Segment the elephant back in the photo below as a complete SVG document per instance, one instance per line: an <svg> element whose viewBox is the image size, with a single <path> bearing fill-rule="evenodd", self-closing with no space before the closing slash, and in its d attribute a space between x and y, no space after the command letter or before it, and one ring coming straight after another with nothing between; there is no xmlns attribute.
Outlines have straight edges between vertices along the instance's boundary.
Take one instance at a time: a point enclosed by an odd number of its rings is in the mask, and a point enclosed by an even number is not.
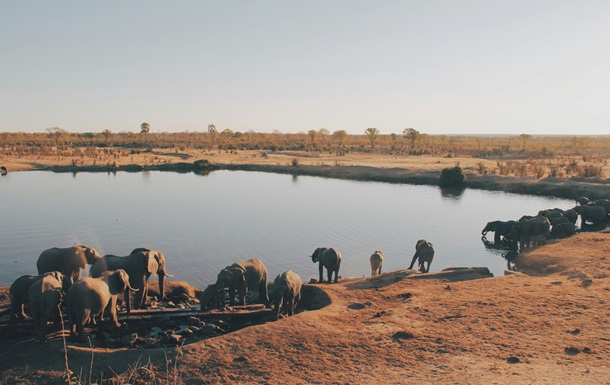
<svg viewBox="0 0 610 385"><path fill-rule="evenodd" d="M238 266L245 271L246 279L248 285L249 291L255 288L262 282L267 282L268 276L268 272L266 268L261 260L257 258L253 258L248 261L234 264Z"/></svg>
<svg viewBox="0 0 610 385"><path fill-rule="evenodd" d="M89 275L94 278L98 278L102 276L105 272L110 271L121 269L125 270L128 274L132 269L132 261L128 257L124 257L112 255L105 255L94 263L90 269Z"/></svg>
<svg viewBox="0 0 610 385"><path fill-rule="evenodd" d="M330 248L325 250L322 254L321 259L323 265L328 269L332 270L341 263L342 259L341 253L333 248Z"/></svg>

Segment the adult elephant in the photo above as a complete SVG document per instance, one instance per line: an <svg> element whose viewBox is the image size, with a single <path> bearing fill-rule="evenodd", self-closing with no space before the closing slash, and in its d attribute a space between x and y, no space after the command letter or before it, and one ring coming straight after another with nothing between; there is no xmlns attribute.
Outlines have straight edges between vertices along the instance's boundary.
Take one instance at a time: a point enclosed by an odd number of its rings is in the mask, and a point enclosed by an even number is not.
<svg viewBox="0 0 610 385"><path fill-rule="evenodd" d="M294 315L295 309L301 298L302 281L300 276L291 270L285 272L280 274L275 278L273 288L273 302L275 306L275 319L278 320L283 306L287 310L288 316Z"/></svg>
<svg viewBox="0 0 610 385"><path fill-rule="evenodd" d="M383 255L381 251L377 250L370 257L371 275L373 276L381 274L382 270L383 259Z"/></svg>
<svg viewBox="0 0 610 385"><path fill-rule="evenodd" d="M132 288L127 274L123 269L118 270L105 272L98 278L89 277L79 281L70 287L66 294L65 300L69 323L69 328L71 337L76 336L80 341L84 341L84 326L87 321L103 314L105 309L110 316L110 321L113 327L120 327L116 311L117 295L125 291L137 291L137 289ZM126 292L125 298L129 297L128 293Z"/></svg>
<svg viewBox="0 0 610 385"><path fill-rule="evenodd" d="M129 277L130 285L137 290L133 303L133 308L138 309L144 307L148 292L148 281L151 275L158 275L159 281L160 299L164 298L164 285L165 277L173 277L166 272L166 261L162 252L145 248L137 248L132 251L130 255L124 256L106 255L96 262L90 269L90 276L95 278L101 277L104 272L121 269L125 270ZM131 312L131 299L127 291L125 297L128 312Z"/></svg>
<svg viewBox="0 0 610 385"><path fill-rule="evenodd" d="M323 275L323 269L326 268L327 269L328 283L330 284L332 281L332 275L334 272L334 283L338 283L338 274L342 260L342 254L338 250L331 248L317 248L314 252L311 257L314 263L319 263L319 281L320 283L324 282Z"/></svg>
<svg viewBox="0 0 610 385"><path fill-rule="evenodd" d="M594 226L605 227L607 223L607 213L604 207L591 205L584 206L576 206L572 209L575 211L581 216L581 224L583 225L588 223Z"/></svg>
<svg viewBox="0 0 610 385"><path fill-rule="evenodd" d="M71 284L70 278L57 271L46 273L38 280L33 283L28 291L30 308L34 322L34 334L40 342L46 341L46 328L48 321L59 319L60 305L64 294Z"/></svg>
<svg viewBox="0 0 610 385"><path fill-rule="evenodd" d="M572 223L560 223L562 224L553 225L550 235L550 239L555 239L566 238L576 234L577 230L576 226Z"/></svg>
<svg viewBox="0 0 610 385"><path fill-rule="evenodd" d="M102 257L93 247L79 245L66 248L52 248L42 252L37 261L38 274L41 275L47 272L58 271L70 278L73 283L80 279L81 271L88 264L92 265Z"/></svg>
<svg viewBox="0 0 610 385"><path fill-rule="evenodd" d="M408 268L409 270L412 269L416 261L418 261L420 272L425 273L429 272L430 266L434 256L435 252L433 244L423 239L417 241L416 246L416 251ZM427 267L424 266L424 263L427 263Z"/></svg>
<svg viewBox="0 0 610 385"><path fill-rule="evenodd" d="M538 216L531 219L522 219L516 222L513 226L510 236L514 241L518 241L520 249L522 249L529 246L531 236L537 239L536 235L542 235L547 241L550 237L550 222L545 216Z"/></svg>
<svg viewBox="0 0 610 385"><path fill-rule="evenodd" d="M507 238L509 235L513 225L517 222L513 220L507 221L496 221L488 222L482 231L482 235L485 236L489 232L494 232L494 243L499 243L501 240L501 236Z"/></svg>
<svg viewBox="0 0 610 385"><path fill-rule="evenodd" d="M246 292L258 289L261 302L267 306L269 305L269 299L267 286L268 272L262 261L256 258L250 260L233 264L221 270L217 276L217 281L214 286L218 292L228 289L230 306L234 304L236 293L239 295L239 305L246 306Z"/></svg>

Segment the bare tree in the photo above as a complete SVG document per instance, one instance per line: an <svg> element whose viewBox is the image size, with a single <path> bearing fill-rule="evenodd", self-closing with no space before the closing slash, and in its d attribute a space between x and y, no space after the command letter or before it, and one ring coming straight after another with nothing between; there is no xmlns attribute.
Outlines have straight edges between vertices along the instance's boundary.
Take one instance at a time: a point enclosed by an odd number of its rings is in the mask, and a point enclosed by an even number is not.
<svg viewBox="0 0 610 385"><path fill-rule="evenodd" d="M375 144L376 140L380 133L380 131L376 128L368 128L364 131L370 142L372 148L375 148Z"/></svg>
<svg viewBox="0 0 610 385"><path fill-rule="evenodd" d="M150 131L150 125L146 122L145 122L141 124L141 133L145 134L144 135L144 143L146 146L147 140L147 135Z"/></svg>
<svg viewBox="0 0 610 385"><path fill-rule="evenodd" d="M523 146L523 151L527 150L526 149L527 142L531 139L531 135L527 134L522 134L518 137L521 139Z"/></svg>
<svg viewBox="0 0 610 385"><path fill-rule="evenodd" d="M216 135L217 131L215 125L213 124L209 124L208 127L208 132L210 135L210 148L212 148L214 144L214 142Z"/></svg>
<svg viewBox="0 0 610 385"><path fill-rule="evenodd" d="M47 130L49 134L49 136L55 140L55 144L58 149L59 146L59 141L62 135L67 134L67 131L61 128L57 127L53 127L51 128L47 128Z"/></svg>
<svg viewBox="0 0 610 385"><path fill-rule="evenodd" d="M342 146L344 138L347 136L347 132L344 130L338 130L333 133L333 137L337 139L339 143L339 146Z"/></svg>

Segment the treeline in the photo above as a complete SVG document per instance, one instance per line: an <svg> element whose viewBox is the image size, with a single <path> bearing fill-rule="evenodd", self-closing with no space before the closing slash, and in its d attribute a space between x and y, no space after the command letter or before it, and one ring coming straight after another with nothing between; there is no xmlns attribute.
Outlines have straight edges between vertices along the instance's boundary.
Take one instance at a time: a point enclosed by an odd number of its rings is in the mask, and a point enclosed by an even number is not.
<svg viewBox="0 0 610 385"><path fill-rule="evenodd" d="M383 134L374 128L365 129L362 135L353 135L341 130L330 133L327 129L311 130L306 133L282 133L276 130L272 133L242 132L226 129L219 132L211 124L206 132L152 133L148 130L140 132L130 132L126 131L115 133L108 130L100 132L72 133L56 127L48 129L43 133L4 132L0 134L0 145L5 156L21 152L36 153L79 148L83 151L89 148L116 148L133 149L160 148L182 150L195 149L234 150L297 151L312 151L335 152L339 155L349 152L371 152L398 155L427 155L444 156L463 155L486 158L521 157L583 156L585 161L607 158L610 151L610 136L589 137L583 136L537 136L525 134L508 136L430 135L411 129L406 129L400 134Z"/></svg>

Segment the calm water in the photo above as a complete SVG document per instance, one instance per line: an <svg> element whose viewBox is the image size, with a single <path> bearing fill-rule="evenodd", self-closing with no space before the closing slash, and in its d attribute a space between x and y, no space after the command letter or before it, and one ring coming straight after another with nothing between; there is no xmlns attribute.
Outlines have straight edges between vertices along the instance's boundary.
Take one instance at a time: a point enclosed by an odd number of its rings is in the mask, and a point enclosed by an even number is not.
<svg viewBox="0 0 610 385"><path fill-rule="evenodd" d="M574 206L573 201L468 189L458 196L443 196L438 187L361 182L250 172L218 171L205 176L167 172L121 173L114 174L88 173L14 172L0 178L2 209L0 224L0 285L9 285L22 274L36 274L36 260L42 251L51 247L66 247L76 244L92 245L102 254L126 255L137 246L162 250L168 261L168 271L175 275L174 280L185 280L199 287L215 282L217 271L232 263L258 256L267 266L271 280L280 272L293 268L305 281L319 273L309 257L316 247L335 247L344 254L340 274L344 277L370 276L369 257L375 249L384 252L384 272L407 268L417 240L424 238L434 243L436 252L431 271L453 266L488 266L495 275L502 275L506 264L499 251L485 249L479 234L487 221L516 219L525 214L535 214L541 209L557 207L566 209Z"/></svg>

